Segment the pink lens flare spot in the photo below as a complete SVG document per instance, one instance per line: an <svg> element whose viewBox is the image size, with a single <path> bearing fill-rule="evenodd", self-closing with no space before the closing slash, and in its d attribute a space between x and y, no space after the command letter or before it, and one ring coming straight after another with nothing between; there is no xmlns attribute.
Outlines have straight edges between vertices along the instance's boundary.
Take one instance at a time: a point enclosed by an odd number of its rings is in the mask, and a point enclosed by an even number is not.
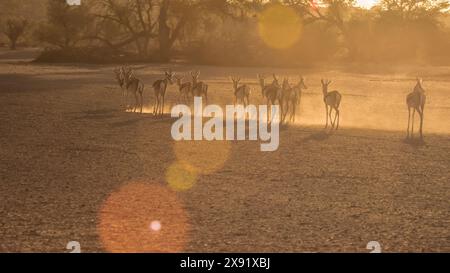
<svg viewBox="0 0 450 273"><path fill-rule="evenodd" d="M153 231L160 231L161 229L161 225L160 221L152 221L150 225L150 229Z"/></svg>

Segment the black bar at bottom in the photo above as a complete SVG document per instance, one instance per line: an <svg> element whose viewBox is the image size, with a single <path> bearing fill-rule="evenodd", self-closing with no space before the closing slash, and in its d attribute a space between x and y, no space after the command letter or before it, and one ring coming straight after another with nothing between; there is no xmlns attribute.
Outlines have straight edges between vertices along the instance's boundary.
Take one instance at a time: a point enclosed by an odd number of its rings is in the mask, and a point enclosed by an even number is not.
<svg viewBox="0 0 450 273"><path fill-rule="evenodd" d="M308 272L320 270L357 270L357 272L364 272L370 269L382 272L389 268L392 270L392 264L396 265L404 272L411 269L417 270L424 269L428 271L434 266L441 264L444 269L449 254L333 254L257 253L228 254L224 253L216 254L182 253L180 254L0 254L0 263L5 266L10 263L15 268L32 264L32 268L42 267L42 269L59 268L65 268L78 269L84 272L88 269L97 269L102 270L111 269L128 272L133 269L139 269L139 272Z"/></svg>

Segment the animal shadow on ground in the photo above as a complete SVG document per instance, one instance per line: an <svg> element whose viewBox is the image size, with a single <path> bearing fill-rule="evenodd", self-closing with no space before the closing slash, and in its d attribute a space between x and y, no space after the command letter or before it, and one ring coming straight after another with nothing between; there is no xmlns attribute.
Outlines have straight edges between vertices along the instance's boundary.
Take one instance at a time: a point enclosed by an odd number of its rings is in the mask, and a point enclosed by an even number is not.
<svg viewBox="0 0 450 273"><path fill-rule="evenodd" d="M311 141L322 141L326 140L330 137L330 133L328 133L324 131L320 132L313 133L306 137L302 139L302 142L305 143Z"/></svg>
<svg viewBox="0 0 450 273"><path fill-rule="evenodd" d="M129 119L121 121L115 122L110 123L110 126L114 128L117 127L122 127L136 124L137 123L143 119L139 117L137 118Z"/></svg>
<svg viewBox="0 0 450 273"><path fill-rule="evenodd" d="M425 141L421 138L406 138L402 141L407 144L408 144L413 147L417 148L421 147L425 147L427 146Z"/></svg>
<svg viewBox="0 0 450 273"><path fill-rule="evenodd" d="M279 126L279 130L282 131L284 131L289 129L293 126L291 126L288 124L280 124Z"/></svg>
<svg viewBox="0 0 450 273"><path fill-rule="evenodd" d="M170 116L170 114L165 114L161 117L156 117L150 114L151 115L148 114L144 115L138 115L140 116L134 118L121 121L114 122L109 124L112 127L122 127L126 126L133 125L141 121L145 121L148 124L165 123L169 123L173 121L175 119Z"/></svg>
<svg viewBox="0 0 450 273"><path fill-rule="evenodd" d="M102 115L115 113L120 111L119 109L111 108L105 108L101 109L91 110L83 111L84 114L89 115Z"/></svg>
<svg viewBox="0 0 450 273"><path fill-rule="evenodd" d="M74 113L77 114L81 114L81 116L74 117L73 119L105 119L112 118L116 115L114 114L120 111L117 109L108 109L110 108L106 109L90 110Z"/></svg>

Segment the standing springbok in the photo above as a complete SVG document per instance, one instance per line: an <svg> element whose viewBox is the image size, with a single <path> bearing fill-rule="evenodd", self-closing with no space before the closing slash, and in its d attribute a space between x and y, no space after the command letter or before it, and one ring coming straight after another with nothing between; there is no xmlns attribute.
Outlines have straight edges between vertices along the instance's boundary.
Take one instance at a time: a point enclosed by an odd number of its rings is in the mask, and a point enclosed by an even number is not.
<svg viewBox="0 0 450 273"><path fill-rule="evenodd" d="M244 106L245 107L250 104L249 99L251 91L250 87L247 84L239 85L240 81L240 78L235 78L231 77L230 79L231 79L233 83L234 97L234 105L235 105L239 102L241 102Z"/></svg>
<svg viewBox="0 0 450 273"><path fill-rule="evenodd" d="M408 110L408 117L407 138L413 138L414 128L414 117L416 111L420 114L420 128L419 130L420 138L423 139L422 129L423 125L424 110L426 99L425 91L422 86L422 79L417 78L417 82L415 87L413 91L409 94L408 94L406 99ZM411 107L412 109L412 118L411 117ZM410 122L411 124L411 134L410 131Z"/></svg>
<svg viewBox="0 0 450 273"><path fill-rule="evenodd" d="M189 100L189 96L191 95L192 91L192 82L182 82L183 78L184 77L181 77L175 76L176 82L178 86L179 90L179 101L182 102L187 103Z"/></svg>
<svg viewBox="0 0 450 273"><path fill-rule="evenodd" d="M135 99L135 103L134 105L133 112L136 112L138 105L140 106L140 113L142 113L143 107L143 99L144 85L141 80L140 80L134 75L134 71L130 68L126 68L125 70L124 68L124 77L125 85L127 93L127 97L130 92L134 95Z"/></svg>
<svg viewBox="0 0 450 273"><path fill-rule="evenodd" d="M331 81L322 79L321 82L322 84L323 98L326 109L326 124L325 128L329 127L328 126L328 118L330 119L331 125L331 129L332 129L336 126L336 130L339 128L339 124L340 116L339 108L342 97L340 93L339 92L335 90L330 92L328 92L328 87L331 82ZM333 108L335 111L335 115L334 122L331 115ZM337 120L337 126L336 123L336 118Z"/></svg>
<svg viewBox="0 0 450 273"><path fill-rule="evenodd" d="M121 101L120 106L123 107L127 107L126 96L127 93L125 79L125 74L124 67L114 68L115 79L116 77L117 82L121 89Z"/></svg>
<svg viewBox="0 0 450 273"><path fill-rule="evenodd" d="M153 83L153 87L155 95L155 102L153 110L153 115L158 115L162 116L164 111L165 97L166 91L169 84L173 84L172 78L173 74L171 70L167 71L169 72L165 71L165 74L164 79L158 80Z"/></svg>
<svg viewBox="0 0 450 273"><path fill-rule="evenodd" d="M205 83L201 81L198 81L200 73L200 71L195 71L197 72L191 72L192 80L192 92L193 96L200 97L204 97L205 99L205 104L207 104L208 96L207 98L208 89L208 85Z"/></svg>
<svg viewBox="0 0 450 273"><path fill-rule="evenodd" d="M267 101L268 110L267 113L267 122L271 121L272 106L275 105L276 101L279 100L279 95L281 87L280 86L278 80L275 75L274 73L273 76L273 80L271 84L267 85L265 83L265 77L258 74L257 77L258 77L261 88L262 95Z"/></svg>

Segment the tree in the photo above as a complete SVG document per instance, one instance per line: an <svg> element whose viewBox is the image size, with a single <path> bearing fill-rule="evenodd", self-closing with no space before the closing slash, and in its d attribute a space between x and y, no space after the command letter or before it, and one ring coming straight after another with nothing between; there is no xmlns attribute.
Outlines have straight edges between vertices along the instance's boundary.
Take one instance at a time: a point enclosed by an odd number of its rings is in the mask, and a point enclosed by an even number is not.
<svg viewBox="0 0 450 273"><path fill-rule="evenodd" d="M113 37L107 35L104 29L97 32L92 38L102 42L113 49L118 50L123 47L132 43L135 43L139 55L143 57L147 57L149 53L149 44L152 39L157 37L156 31L157 21L155 14L156 4L156 0L96 0L97 9L94 15L99 21L99 25L108 25L115 26L118 30Z"/></svg>
<svg viewBox="0 0 450 273"><path fill-rule="evenodd" d="M446 0L382 0L380 5L381 7L380 16L392 23L392 21L401 21L401 23L417 22L418 21L430 25L435 25L439 24L439 18L442 14L444 10L447 10L450 6L450 2Z"/></svg>
<svg viewBox="0 0 450 273"><path fill-rule="evenodd" d="M297 10L303 19L303 23L306 25L321 23L325 23L330 28L334 28L338 30L339 34L343 39L343 46L349 51L350 57L355 50L355 45L353 42L352 36L349 30L349 22L351 18L351 12L356 0L323 0L319 6L318 1L306 0L284 0L283 2L288 5Z"/></svg>
<svg viewBox="0 0 450 273"><path fill-rule="evenodd" d="M158 31L159 53L160 57L164 62L170 60L171 52L173 46L175 42L180 36L181 32L188 22L192 23L197 20L196 16L201 16L201 5L204 3L187 0L182 0L178 1L174 0L162 0L160 4L158 20L159 33Z"/></svg>
<svg viewBox="0 0 450 273"><path fill-rule="evenodd" d="M28 24L26 19L8 19L5 24L4 31L3 30L4 33L8 38L10 42L10 49L12 50L16 50L17 42L18 40L24 33Z"/></svg>
<svg viewBox="0 0 450 273"><path fill-rule="evenodd" d="M61 49L74 48L79 42L83 40L88 30L90 21L89 6L84 4L79 6L69 6L65 0L49 0L47 12L47 23L41 25L37 31L38 40L60 47Z"/></svg>
<svg viewBox="0 0 450 273"><path fill-rule="evenodd" d="M401 59L409 61L414 60L422 62L426 62L433 58L432 56L440 54L436 46L442 39L445 33L441 20L444 10L449 7L449 1L433 0L382 0L378 11L378 15L375 21L376 29L374 34L378 37L378 43L382 44L386 52L379 56L386 56L392 59Z"/></svg>
<svg viewBox="0 0 450 273"><path fill-rule="evenodd" d="M149 57L151 43L156 41L159 53L159 58L163 61L168 61L171 57L173 45L181 38L183 32L188 25L196 24L208 16L213 12L217 12L227 5L227 0L96 0L97 6L95 17L99 20L99 24L111 24L121 31L114 37L107 37L106 33L102 30L98 32L95 36L90 38L103 42L104 44L117 50L130 44L134 43L140 56L144 58Z"/></svg>

